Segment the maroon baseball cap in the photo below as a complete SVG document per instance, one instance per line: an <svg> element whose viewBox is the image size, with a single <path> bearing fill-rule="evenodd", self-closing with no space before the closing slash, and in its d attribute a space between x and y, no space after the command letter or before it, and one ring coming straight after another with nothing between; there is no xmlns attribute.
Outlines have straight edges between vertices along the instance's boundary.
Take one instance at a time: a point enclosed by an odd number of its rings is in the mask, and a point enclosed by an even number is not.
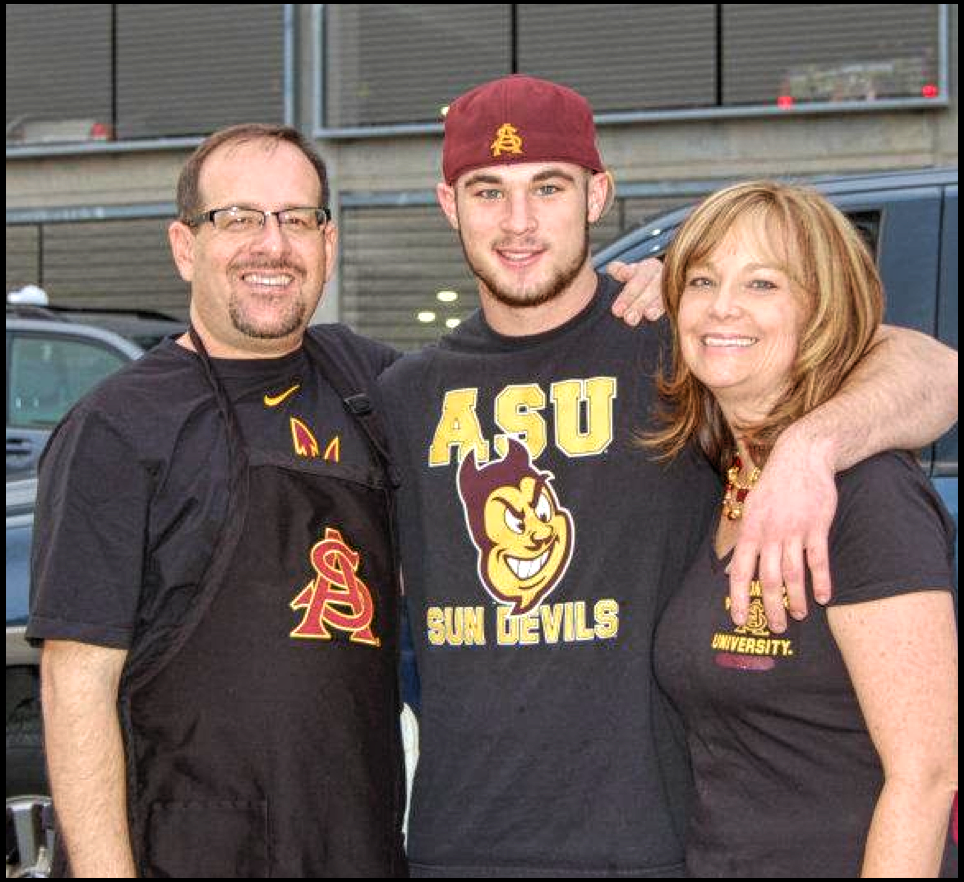
<svg viewBox="0 0 964 882"><path fill-rule="evenodd" d="M591 107L583 97L571 89L552 82L517 74L486 83L462 95L450 105L444 122L443 173L446 183L451 185L467 171L492 165L555 161L571 162L597 173L605 170L596 145L596 134Z"/></svg>

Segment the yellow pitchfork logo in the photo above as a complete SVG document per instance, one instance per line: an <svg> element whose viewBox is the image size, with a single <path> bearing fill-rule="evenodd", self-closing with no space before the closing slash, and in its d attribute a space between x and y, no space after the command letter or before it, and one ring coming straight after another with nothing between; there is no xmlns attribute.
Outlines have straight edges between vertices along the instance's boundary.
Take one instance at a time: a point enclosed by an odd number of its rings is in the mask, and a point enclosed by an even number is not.
<svg viewBox="0 0 964 882"><path fill-rule="evenodd" d="M523 144L522 140L514 126L508 123L501 126L498 130L495 139L490 147L493 157L498 157L503 153L522 154L522 148Z"/></svg>

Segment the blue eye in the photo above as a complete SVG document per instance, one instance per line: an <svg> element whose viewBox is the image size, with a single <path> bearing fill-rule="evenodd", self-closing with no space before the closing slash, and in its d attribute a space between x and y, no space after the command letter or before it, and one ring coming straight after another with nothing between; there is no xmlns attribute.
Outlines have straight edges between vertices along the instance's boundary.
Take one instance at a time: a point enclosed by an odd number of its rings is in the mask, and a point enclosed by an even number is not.
<svg viewBox="0 0 964 882"><path fill-rule="evenodd" d="M778 286L772 281L765 279L755 279L750 282L750 287L759 290L765 291L776 290Z"/></svg>

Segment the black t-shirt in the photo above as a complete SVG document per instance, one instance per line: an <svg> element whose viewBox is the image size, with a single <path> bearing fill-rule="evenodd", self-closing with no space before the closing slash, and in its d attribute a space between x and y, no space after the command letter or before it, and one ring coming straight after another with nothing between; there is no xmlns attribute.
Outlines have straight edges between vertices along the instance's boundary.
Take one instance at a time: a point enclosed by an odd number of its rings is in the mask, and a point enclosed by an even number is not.
<svg viewBox="0 0 964 882"><path fill-rule="evenodd" d="M193 590L203 573L224 524L229 464L224 422L197 355L170 339L100 385L71 411L53 433L40 469L34 537L31 613L26 635L33 639L68 639L128 649L136 632L149 626L159 605ZM369 443L332 388L312 368L302 349L279 359L212 360L235 408L248 448L326 459L366 473L374 467ZM374 395L376 376L398 356L393 350L358 336L340 325L312 327L308 332Z"/></svg>
<svg viewBox="0 0 964 882"><path fill-rule="evenodd" d="M409 822L408 849L413 875L671 875L682 870L682 838L674 823L673 800L686 793L686 759L654 687L650 655L653 630L667 587L677 585L718 497L719 485L709 467L685 458L668 467L658 466L636 441L656 398L652 376L661 346L659 328L629 329L608 311L617 286L603 280L592 303L564 326L533 337L497 335L478 313L436 347L402 359L382 377L396 464L403 476L399 505L404 580L421 682L420 752Z"/></svg>
<svg viewBox="0 0 964 882"><path fill-rule="evenodd" d="M698 796L687 845L687 869L695 877L858 877L869 827L883 778L880 760L869 735L847 669L829 627L825 608L813 604L805 622L790 621L785 634L770 633L759 596L753 597L747 626L734 627L727 610L728 578L714 548L713 525L689 573L661 618L656 641L656 670L660 682L684 715ZM919 467L907 454L888 453L870 459L838 476L839 502L829 545L834 604L853 604L925 589L948 589L952 586L953 524Z"/></svg>

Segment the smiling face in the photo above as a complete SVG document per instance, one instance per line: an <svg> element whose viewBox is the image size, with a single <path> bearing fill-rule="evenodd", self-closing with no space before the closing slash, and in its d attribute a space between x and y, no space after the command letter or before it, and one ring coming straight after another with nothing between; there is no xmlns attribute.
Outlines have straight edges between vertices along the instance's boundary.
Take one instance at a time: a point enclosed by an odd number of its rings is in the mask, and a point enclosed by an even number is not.
<svg viewBox="0 0 964 882"><path fill-rule="evenodd" d="M485 557L484 566L488 584L502 598L513 601L515 613L527 612L545 596L557 580L571 547L571 519L567 511L562 509L550 484L543 478L524 477L517 486L504 486L496 489L485 502L484 519L486 533L492 544Z"/></svg>
<svg viewBox="0 0 964 882"><path fill-rule="evenodd" d="M214 355L226 357L256 354L279 355L296 349L334 266L336 231L331 223L322 231L296 234L282 231L272 215L261 229L249 235L218 231L207 221L193 229L179 221L170 226L169 234L178 270L192 288L191 318ZM322 198L319 176L304 154L291 143L262 140L227 144L212 152L199 174L202 210L238 206L274 211L288 207L320 207Z"/></svg>
<svg viewBox="0 0 964 882"><path fill-rule="evenodd" d="M471 538L478 552L478 573L487 591L497 602L511 606L511 615L523 614L537 607L557 585L567 569L573 551L574 529L571 513L561 505L552 485L552 474L535 469L525 445L511 438L505 457L481 467L477 467L474 451L462 461L458 475L458 488Z"/></svg>
<svg viewBox="0 0 964 882"><path fill-rule="evenodd" d="M809 310L805 296L786 274L788 244L769 242L761 221L737 221L710 254L686 267L685 282L679 304L678 325L680 352L688 368L715 396L729 424L751 424L766 416L787 388Z"/></svg>
<svg viewBox="0 0 964 882"><path fill-rule="evenodd" d="M574 290L581 292L590 278L589 296L595 288L593 271L588 259L589 247L588 224L597 221L605 205L609 184L605 174L594 174L572 163L550 162L491 166L467 172L452 186L439 184L438 199L451 225L458 231L467 262L480 283L480 292L485 307L528 310L552 302Z"/></svg>
<svg viewBox="0 0 964 882"><path fill-rule="evenodd" d="M675 456L695 440L710 460L726 471L741 438L764 456L789 425L833 396L873 342L883 314L882 287L872 256L849 220L822 195L809 187L759 180L732 185L708 196L677 230L666 253L662 281L664 303L673 338L673 360L660 378L660 391L666 405L658 427L645 443L665 456Z"/></svg>

